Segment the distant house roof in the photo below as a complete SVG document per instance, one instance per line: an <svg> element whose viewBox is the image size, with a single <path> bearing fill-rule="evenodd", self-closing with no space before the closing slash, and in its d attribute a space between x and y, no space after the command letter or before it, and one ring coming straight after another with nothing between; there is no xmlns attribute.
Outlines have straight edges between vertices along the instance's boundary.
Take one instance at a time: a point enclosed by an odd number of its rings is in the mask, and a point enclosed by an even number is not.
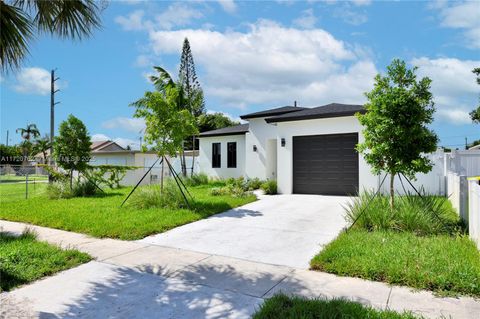
<svg viewBox="0 0 480 319"><path fill-rule="evenodd" d="M127 150L115 142L113 141L107 140L105 141L98 141L92 142L91 147L91 151L94 152L114 151L123 151Z"/></svg>
<svg viewBox="0 0 480 319"><path fill-rule="evenodd" d="M248 123L246 124L242 124L234 126L222 128L220 129L204 132L200 133L199 136L202 137L222 136L233 135L238 135L245 134L249 129L249 125Z"/></svg>
<svg viewBox="0 0 480 319"><path fill-rule="evenodd" d="M242 119L261 118L262 117L276 116L293 112L297 112L306 108L301 107L291 106L282 106L284 107L280 107L262 111L257 112L244 115L240 116L241 120Z"/></svg>
<svg viewBox="0 0 480 319"><path fill-rule="evenodd" d="M467 149L470 150L478 150L476 149L480 150L480 144L473 146Z"/></svg>
<svg viewBox="0 0 480 319"><path fill-rule="evenodd" d="M271 123L302 120L322 118L326 118L347 116L351 116L358 112L362 113L366 112L363 105L344 104L334 103L329 104L312 108L304 108L296 112L291 112L287 113L277 116L267 118L266 121L267 123Z"/></svg>

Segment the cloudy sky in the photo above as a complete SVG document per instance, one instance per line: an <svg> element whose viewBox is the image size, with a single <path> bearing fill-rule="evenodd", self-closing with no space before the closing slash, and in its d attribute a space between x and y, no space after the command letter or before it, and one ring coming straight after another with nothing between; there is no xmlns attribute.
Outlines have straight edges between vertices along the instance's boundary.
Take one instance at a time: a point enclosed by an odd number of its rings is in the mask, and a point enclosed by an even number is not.
<svg viewBox="0 0 480 319"><path fill-rule="evenodd" d="M480 125L472 125L467 113L479 102L480 89L471 70L480 66L480 2L426 2L420 1L378 2L366 0L344 1L295 1L247 2L233 1L148 2L130 1L112 1L103 14L103 29L96 32L94 38L79 42L63 41L40 35L32 45L31 55L19 71L1 76L1 142L5 143L7 130L10 130L10 144L21 140L15 129L35 122L43 134L49 131L49 70L57 68L60 89L56 116L58 122L73 114L82 119L95 139L113 138L124 145L137 143L143 122L132 118L133 110L129 105L153 87L146 81L154 65L163 66L173 74L177 74L183 39L187 37L190 41L200 81L205 92L207 110L225 112L234 119L243 113L292 104L295 99L300 106L317 106L333 102L346 103L365 103L364 93L372 88L374 75L383 72L393 58L400 58L417 67L419 76L430 76L437 109L433 128L440 137L442 145L462 148L466 136L469 141L480 138Z"/></svg>

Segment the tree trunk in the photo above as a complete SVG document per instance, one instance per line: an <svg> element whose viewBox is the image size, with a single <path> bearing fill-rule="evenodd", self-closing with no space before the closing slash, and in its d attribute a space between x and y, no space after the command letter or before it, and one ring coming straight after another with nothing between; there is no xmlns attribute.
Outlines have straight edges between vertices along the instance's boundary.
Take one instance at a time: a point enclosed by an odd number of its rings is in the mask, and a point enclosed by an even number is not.
<svg viewBox="0 0 480 319"><path fill-rule="evenodd" d="M194 174L194 169L195 155L195 151L196 147L195 142L195 136L193 136L192 139L192 153L193 151L192 156L192 161L191 172L191 176L195 175Z"/></svg>
<svg viewBox="0 0 480 319"><path fill-rule="evenodd" d="M395 174L391 173L390 176L390 207L393 211L394 207L394 180Z"/></svg>
<svg viewBox="0 0 480 319"><path fill-rule="evenodd" d="M185 157L185 150L183 150L182 154L183 162L182 173L183 177L186 177L187 175L186 158Z"/></svg>
<svg viewBox="0 0 480 319"><path fill-rule="evenodd" d="M163 194L164 184L164 168L165 162L165 158L163 155L162 160L161 177L161 194Z"/></svg>

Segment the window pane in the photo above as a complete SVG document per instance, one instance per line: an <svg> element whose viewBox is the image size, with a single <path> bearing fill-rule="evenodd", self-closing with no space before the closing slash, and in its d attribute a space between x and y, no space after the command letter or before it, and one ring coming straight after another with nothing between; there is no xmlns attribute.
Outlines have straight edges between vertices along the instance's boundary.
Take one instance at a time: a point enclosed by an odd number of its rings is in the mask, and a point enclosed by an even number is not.
<svg viewBox="0 0 480 319"><path fill-rule="evenodd" d="M228 149L227 156L227 167L230 168L236 168L237 163L236 148L236 142L230 142L228 143L227 144L227 151Z"/></svg>
<svg viewBox="0 0 480 319"><path fill-rule="evenodd" d="M221 166L221 144L219 143L212 143L212 168L220 168Z"/></svg>

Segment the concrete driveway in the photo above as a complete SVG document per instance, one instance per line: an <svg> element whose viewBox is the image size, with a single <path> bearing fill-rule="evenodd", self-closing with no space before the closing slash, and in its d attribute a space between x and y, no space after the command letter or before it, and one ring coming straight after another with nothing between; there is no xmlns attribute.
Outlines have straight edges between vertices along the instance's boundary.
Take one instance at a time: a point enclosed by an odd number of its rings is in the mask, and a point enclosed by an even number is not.
<svg viewBox="0 0 480 319"><path fill-rule="evenodd" d="M301 268L308 268L310 259L338 235L341 229L346 226L343 206L350 200L348 197L311 195L278 195L274 196L263 196L257 201L212 217L176 228L167 232L142 239L142 243L172 247L218 255L238 258L251 261Z"/></svg>

